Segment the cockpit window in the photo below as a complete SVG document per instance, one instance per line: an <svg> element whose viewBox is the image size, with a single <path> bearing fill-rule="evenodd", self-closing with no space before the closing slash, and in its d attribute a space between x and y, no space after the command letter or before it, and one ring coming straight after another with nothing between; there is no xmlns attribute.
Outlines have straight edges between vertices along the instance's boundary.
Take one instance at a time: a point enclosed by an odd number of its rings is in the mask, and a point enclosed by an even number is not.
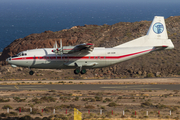
<svg viewBox="0 0 180 120"><path fill-rule="evenodd" d="M20 56L21 53L17 53L19 54L12 56L12 58Z"/></svg>
<svg viewBox="0 0 180 120"><path fill-rule="evenodd" d="M21 53L18 53L17 56L21 56Z"/></svg>
<svg viewBox="0 0 180 120"><path fill-rule="evenodd" d="M20 53L19 56L26 56L28 54L26 53Z"/></svg>
<svg viewBox="0 0 180 120"><path fill-rule="evenodd" d="M12 58L17 57L19 56L15 55L13 56L12 57Z"/></svg>
<svg viewBox="0 0 180 120"><path fill-rule="evenodd" d="M12 56L12 59L14 57L25 56L28 54L26 53L21 53L23 52L19 53L16 55Z"/></svg>

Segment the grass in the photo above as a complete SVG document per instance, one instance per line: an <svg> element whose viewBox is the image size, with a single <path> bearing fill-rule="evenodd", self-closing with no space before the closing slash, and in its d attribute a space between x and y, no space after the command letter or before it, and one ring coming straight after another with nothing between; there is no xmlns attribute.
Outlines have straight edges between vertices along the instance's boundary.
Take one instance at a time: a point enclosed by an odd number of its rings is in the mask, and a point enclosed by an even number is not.
<svg viewBox="0 0 180 120"><path fill-rule="evenodd" d="M9 98L5 99L4 98L0 98L0 102L9 102L11 100Z"/></svg>
<svg viewBox="0 0 180 120"><path fill-rule="evenodd" d="M32 102L36 102L34 103L38 104L46 102L55 102L57 99L50 96L48 97L46 96L39 99L37 98L33 98L32 101Z"/></svg>
<svg viewBox="0 0 180 120"><path fill-rule="evenodd" d="M148 101L143 102L145 103L141 103L141 107L145 107L149 106L149 107L154 105L150 102Z"/></svg>
<svg viewBox="0 0 180 120"><path fill-rule="evenodd" d="M79 101L79 97L76 96L74 99L75 101Z"/></svg>
<svg viewBox="0 0 180 120"><path fill-rule="evenodd" d="M18 102L25 102L27 98L26 99L22 99L18 97L13 97L14 100Z"/></svg>
<svg viewBox="0 0 180 120"><path fill-rule="evenodd" d="M1 108L4 109L8 109L6 108L13 109L10 105L5 105Z"/></svg>
<svg viewBox="0 0 180 120"><path fill-rule="evenodd" d="M112 107L116 107L118 105L114 102L109 103L107 106Z"/></svg>
<svg viewBox="0 0 180 120"><path fill-rule="evenodd" d="M92 109L96 108L92 105L88 105L84 107L87 109Z"/></svg>
<svg viewBox="0 0 180 120"><path fill-rule="evenodd" d="M105 98L104 100L108 102L111 102L113 100L109 98Z"/></svg>
<svg viewBox="0 0 180 120"><path fill-rule="evenodd" d="M14 110L19 111L21 108L21 112L30 112L30 108L19 107Z"/></svg>
<svg viewBox="0 0 180 120"><path fill-rule="evenodd" d="M102 97L96 96L95 95L95 100L98 101L102 101Z"/></svg>

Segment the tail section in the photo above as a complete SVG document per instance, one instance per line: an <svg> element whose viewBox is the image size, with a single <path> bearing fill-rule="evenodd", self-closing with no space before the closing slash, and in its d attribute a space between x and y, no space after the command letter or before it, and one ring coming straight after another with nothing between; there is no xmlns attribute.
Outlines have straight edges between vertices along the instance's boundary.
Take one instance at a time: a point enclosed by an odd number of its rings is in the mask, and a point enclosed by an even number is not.
<svg viewBox="0 0 180 120"><path fill-rule="evenodd" d="M168 38L165 22L164 17L159 16L155 16L153 21L146 35L142 37L136 39L120 45L114 47L114 48L125 47L151 47L149 46L155 47L166 46L166 49L173 49L174 47L174 46L171 40L169 39Z"/></svg>
<svg viewBox="0 0 180 120"><path fill-rule="evenodd" d="M165 23L164 18L164 17L159 16L155 16L153 21L147 33L147 36L151 39L168 39L168 37Z"/></svg>

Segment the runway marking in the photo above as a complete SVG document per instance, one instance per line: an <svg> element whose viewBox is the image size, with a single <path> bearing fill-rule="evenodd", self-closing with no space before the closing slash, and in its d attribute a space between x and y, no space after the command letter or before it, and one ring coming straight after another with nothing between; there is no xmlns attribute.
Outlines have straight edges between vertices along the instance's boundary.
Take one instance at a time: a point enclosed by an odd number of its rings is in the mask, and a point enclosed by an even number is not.
<svg viewBox="0 0 180 120"><path fill-rule="evenodd" d="M100 88L105 89L157 89L157 90L161 88L147 88L151 85L135 85L133 86L105 86Z"/></svg>
<svg viewBox="0 0 180 120"><path fill-rule="evenodd" d="M38 85L40 86L36 85L38 86L32 85L30 86L18 86L21 88L41 88L39 87L43 88L45 86Z"/></svg>
<svg viewBox="0 0 180 120"><path fill-rule="evenodd" d="M19 89L19 87L17 86L13 86L17 89Z"/></svg>
<svg viewBox="0 0 180 120"><path fill-rule="evenodd" d="M6 89L15 89L12 87L0 87L1 90Z"/></svg>
<svg viewBox="0 0 180 120"><path fill-rule="evenodd" d="M46 90L48 88L46 88L42 85L35 85L31 86L33 85L29 86L23 86L19 85L21 86L16 86L15 89L17 87L22 90Z"/></svg>
<svg viewBox="0 0 180 120"><path fill-rule="evenodd" d="M129 90L143 90L141 89L146 90L153 90L151 89L156 90L154 89L159 90L161 89L159 88L130 88L130 89L118 87L100 87L103 89L116 89Z"/></svg>

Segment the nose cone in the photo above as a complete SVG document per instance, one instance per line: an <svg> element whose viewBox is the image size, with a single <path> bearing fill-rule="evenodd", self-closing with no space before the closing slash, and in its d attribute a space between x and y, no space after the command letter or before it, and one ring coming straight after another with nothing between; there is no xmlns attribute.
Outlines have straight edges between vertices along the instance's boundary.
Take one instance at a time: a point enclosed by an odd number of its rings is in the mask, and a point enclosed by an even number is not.
<svg viewBox="0 0 180 120"><path fill-rule="evenodd" d="M10 57L5 60L10 64L11 64L12 67L18 67L15 65L14 64L12 60L12 57Z"/></svg>
<svg viewBox="0 0 180 120"><path fill-rule="evenodd" d="M11 59L11 57L10 57L5 60L9 63L10 63Z"/></svg>

